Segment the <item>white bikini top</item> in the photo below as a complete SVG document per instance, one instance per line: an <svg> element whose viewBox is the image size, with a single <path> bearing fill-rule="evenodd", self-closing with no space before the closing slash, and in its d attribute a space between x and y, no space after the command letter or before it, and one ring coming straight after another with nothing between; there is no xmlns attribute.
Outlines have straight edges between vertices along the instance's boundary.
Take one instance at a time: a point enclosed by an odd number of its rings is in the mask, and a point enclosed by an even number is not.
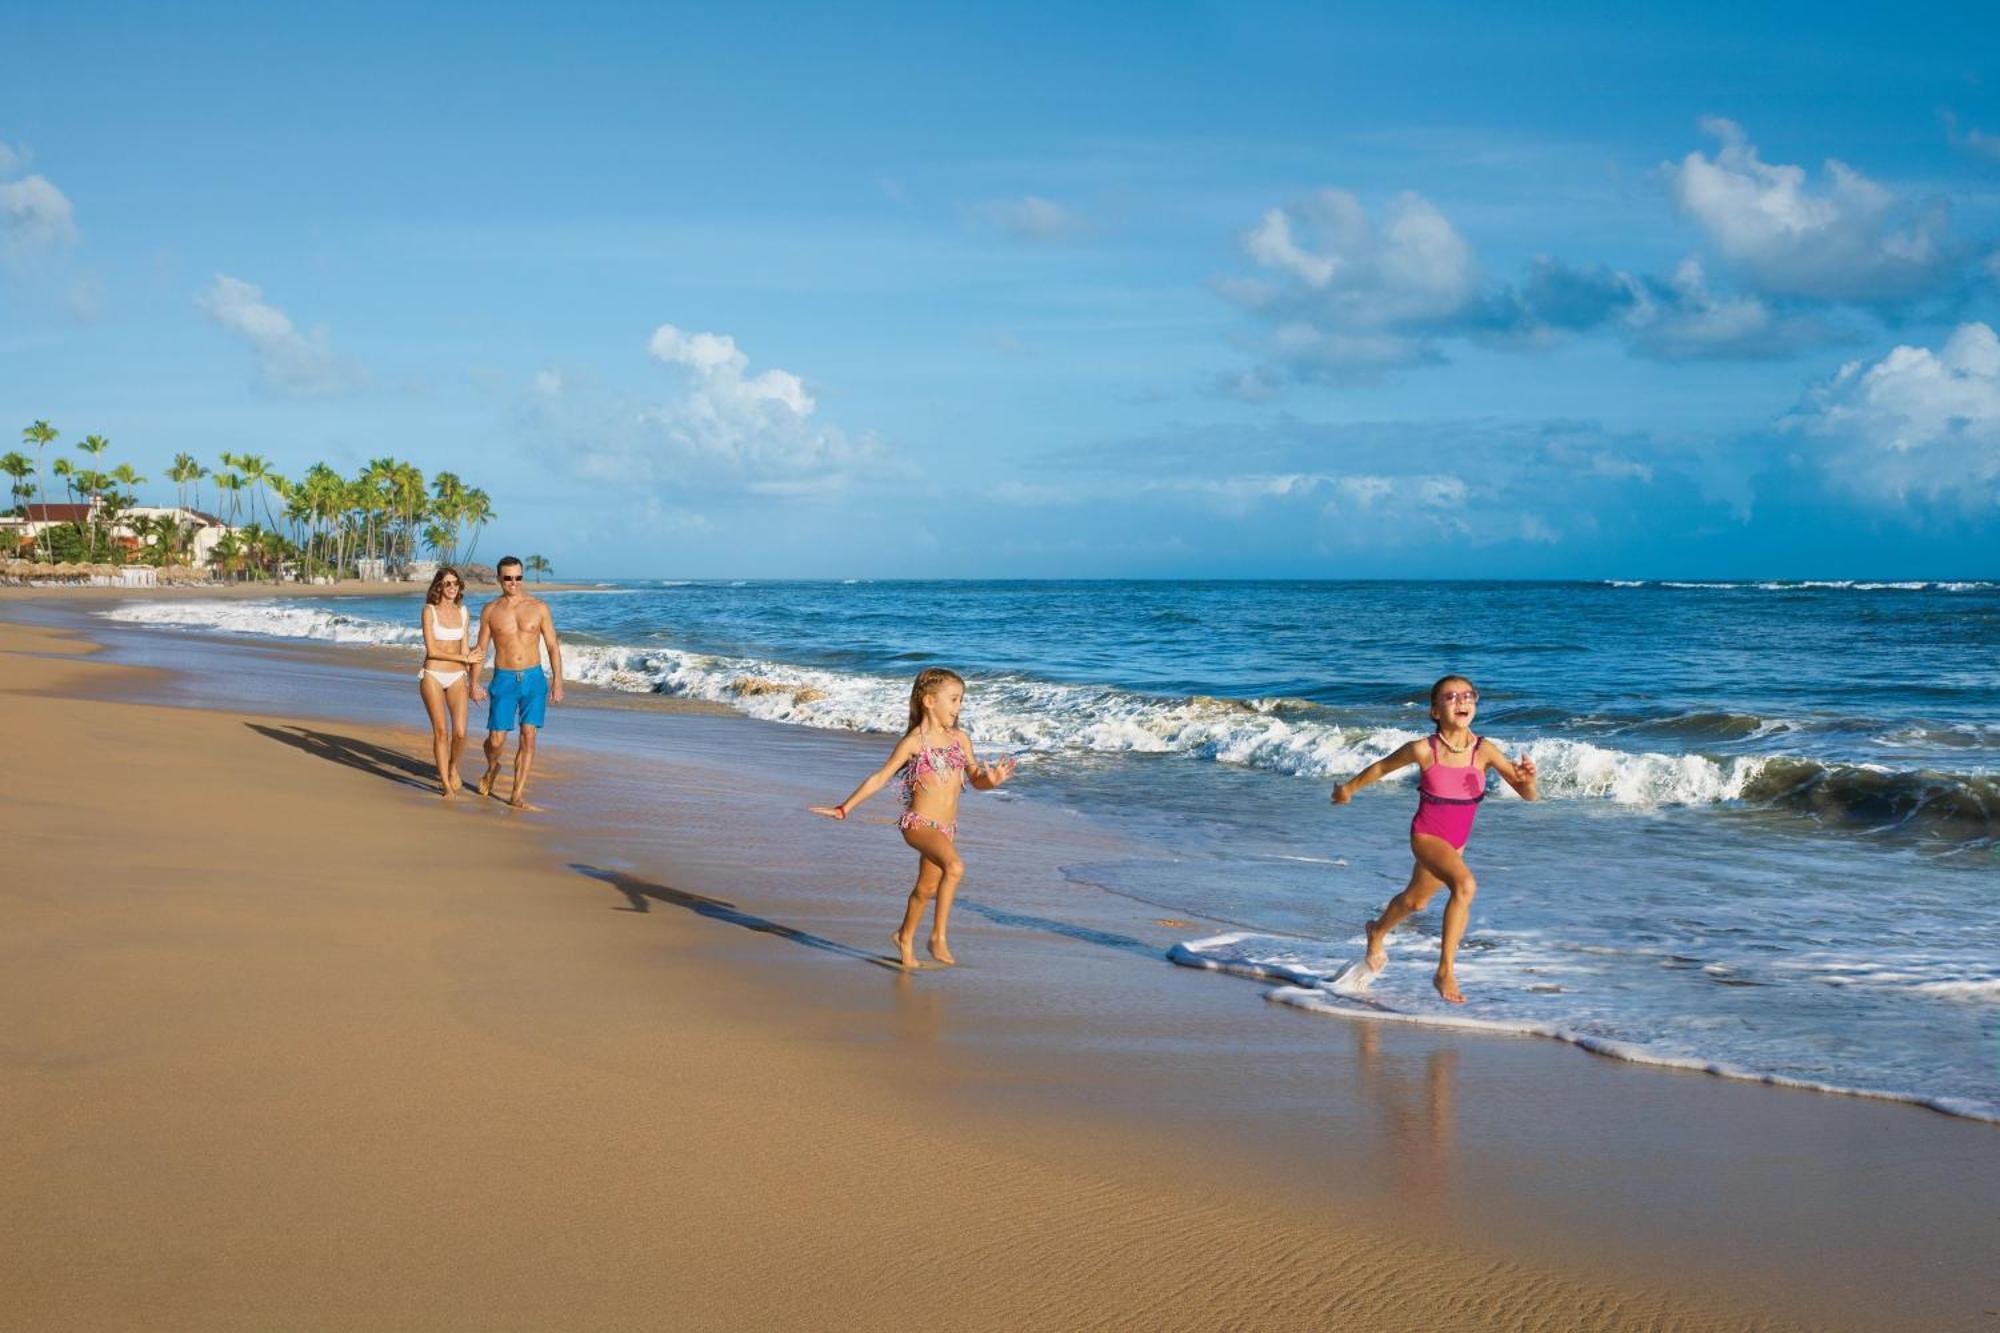
<svg viewBox="0 0 2000 1333"><path fill-rule="evenodd" d="M466 624L462 622L458 627L449 627L443 624L437 609L434 605L429 609L432 621L432 636L437 640L443 642L454 642L464 640L466 633ZM462 608L461 615L469 619Z"/></svg>

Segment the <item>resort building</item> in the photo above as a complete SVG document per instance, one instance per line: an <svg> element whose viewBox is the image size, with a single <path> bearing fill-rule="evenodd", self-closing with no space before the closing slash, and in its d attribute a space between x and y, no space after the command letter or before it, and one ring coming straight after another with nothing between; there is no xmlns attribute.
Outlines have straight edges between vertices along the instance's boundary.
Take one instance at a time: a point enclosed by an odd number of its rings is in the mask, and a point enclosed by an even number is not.
<svg viewBox="0 0 2000 1333"><path fill-rule="evenodd" d="M28 548L45 530L66 525L109 521L109 538L125 546L129 554L136 554L149 539L142 537L135 525L138 519L172 518L192 531L188 548L191 561L196 567L206 567L215 546L231 528L220 518L194 509L178 507L134 506L117 510L114 519L106 514L101 501L84 503L22 505L20 513L0 516L0 550L11 556Z"/></svg>

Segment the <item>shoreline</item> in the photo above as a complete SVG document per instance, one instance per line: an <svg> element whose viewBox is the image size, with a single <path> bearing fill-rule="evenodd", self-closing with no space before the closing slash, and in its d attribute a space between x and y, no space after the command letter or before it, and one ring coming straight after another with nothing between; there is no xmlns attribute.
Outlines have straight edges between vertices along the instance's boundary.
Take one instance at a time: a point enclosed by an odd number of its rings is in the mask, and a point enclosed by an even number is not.
<svg viewBox="0 0 2000 1333"><path fill-rule="evenodd" d="M293 598L423 596L428 585L423 582L345 579L333 584L310 584L254 581L180 584L150 587L37 584L0 584L0 601L25 600L82 600L86 601ZM528 585L530 592L578 591L593 588L596 584L553 581ZM473 583L470 590L497 597L498 584Z"/></svg>
<svg viewBox="0 0 2000 1333"><path fill-rule="evenodd" d="M1125 1180L1157 1178L1154 1173L1165 1169L1178 1178L1179 1188L1195 1192L1179 1196L1184 1204L1198 1209L1219 1208L1251 1210L1264 1226L1278 1225L1289 1232L1304 1220L1309 1236L1319 1238L1338 1234L1350 1248L1345 1259L1316 1248L1319 1262L1333 1264L1354 1277L1352 1246L1377 1247L1391 1243L1385 1236L1395 1237L1394 1246L1430 1247L1417 1266L1447 1285L1463 1280L1450 1275L1455 1271L1473 1267L1484 1273L1497 1261L1514 1277L1524 1278L1534 1265L1549 1264L1556 1277L1543 1270L1533 1279L1537 1283L1556 1282L1556 1288L1540 1287L1544 1294L1572 1283L1599 1281L1619 1271L1619 1264L1600 1254L1580 1262L1556 1244L1528 1245L1513 1243L1503 1248L1498 1260L1490 1247L1494 1232L1491 1224L1505 1216L1473 1196L1523 1169L1535 1175L1537 1162L1554 1162L1534 1127L1520 1118L1525 1115L1550 1114L1556 1110L1546 1094L1525 1088L1523 1081L1552 1084L1559 1102L1571 1102L1558 1116L1557 1131L1574 1131L1586 1124L1601 1147L1617 1140L1618 1134L1604 1140L1605 1130L1589 1112L1631 1115L1632 1108L1622 1104L1635 1085L1626 1080L1562 1070L1545 1057L1556 1053L1573 1064L1595 1064L1575 1061L1574 1052L1534 1052L1507 1042L1470 1043L1427 1036L1419 1040L1384 1039L1352 1033L1331 1034L1320 1029L1338 1025L1292 1024L1279 1031L1263 1026L1270 1016L1251 1012L1247 1025L1237 1007L1185 989L1184 982L1204 980L1166 965L1162 951L1152 960L1121 961L1116 950L1108 958L1112 965L1077 975L1071 963L1053 955L1061 949L1080 952L1076 945L1060 940L1048 943L1045 925L1021 924L1027 919L1020 910L1011 911L1016 920L1008 922L1009 910L982 906L987 889L966 904L969 911L984 911L993 928L1007 933L980 941L978 963L959 977L865 978L850 974L881 973L881 969L853 967L854 960L838 951L811 946L802 951L792 946L803 941L791 937L805 933L824 943L838 943L841 938L870 939L859 932L865 928L833 913L834 923L817 932L820 921L806 920L805 929L774 926L782 908L785 922L805 920L794 907L799 901L782 882L787 867L781 861L770 874L761 877L716 850L716 840L730 837L727 826L717 822L711 793L697 792L711 803L693 799L668 811L669 819L685 818L693 822L683 833L695 840L675 855L683 864L678 868L655 868L641 851L641 864L629 870L598 866L593 881L627 899L627 906L615 910L640 915L652 926L649 949L662 946L662 931L670 938L676 967L708 970L690 996L676 986L675 1004L712 1010L718 994L728 993L733 1003L749 1003L761 1015L757 1041L784 1043L786 1031L802 1025L815 1034L817 1045L833 1044L839 1053L837 1077L859 1080L860 1087L843 1090L842 1097L864 1102L872 1095L871 1080L882 1080L893 1090L886 1098L891 1108L913 1095L934 1107L942 1106L967 1117L963 1125L949 1131L993 1133L1007 1143L1023 1137L1037 1145L1031 1156L1040 1160L1081 1156L1081 1162L1071 1168L1089 1172L1101 1182L1106 1175ZM1353 1049L1345 1058L1361 1062L1357 1067L1364 1088L1342 1092L1341 1086L1355 1072L1326 1080L1319 1093L1337 1099L1332 1110L1303 1115L1264 1105L1256 1093L1244 1089L1240 1100L1257 1104L1233 1107L1227 1099L1218 1099L1214 1087L1203 1091L1199 1077L1192 1083L1174 1072L1148 1068L1146 1059L1133 1060L1127 1050L1108 1060L1099 1059L1105 1053L1094 1049L1091 1033L1114 1033L1137 1019L1105 1011L1094 997L1096 992L1117 993L1135 988L1177 1005L1193 1004L1195 1017L1207 1016L1217 1027L1204 1050L1240 1048L1244 1032L1255 1030L1253 1040L1271 1052L1318 1051L1318 1058L1340 1061L1351 1043ZM1875 1147L1845 1169L1850 1175L1857 1166L1872 1178L1879 1169L1869 1164L1878 1156L1898 1156L1888 1150L1898 1128L1878 1119L1850 1117L1821 1108L1784 1110L1738 1098L1717 1098L1695 1090L1690 1080L1648 1073L1648 1078L1668 1080L1638 1093L1665 1105L1649 1106L1640 1116L1642 1124L1659 1120L1670 1107L1708 1120L1676 1130L1656 1123L1653 1129L1667 1136L1668 1149L1653 1148L1649 1159L1641 1149L1641 1159L1627 1166L1639 1170L1639 1183L1663 1183L1682 1173L1682 1166L1671 1159L1676 1149L1684 1150L1704 1137L1699 1131L1730 1125L1747 1132L1753 1154L1762 1142L1835 1140L1859 1137ZM1188 1326L1210 1326L1233 1317L1255 1319L1283 1308L1308 1318L1321 1317L1338 1307L1358 1315L1366 1311L1375 1320L1389 1319L1392 1326L1428 1327L1491 1322L1504 1316L1509 1300L1501 1291L1481 1291L1478 1301L1499 1302L1474 1306L1462 1304L1435 1311L1436 1320L1428 1323L1414 1314L1423 1279L1404 1279L1374 1287L1369 1298L1375 1305L1341 1306L1324 1303L1334 1298L1323 1286L1309 1286L1315 1303L1298 1304L1275 1287L1302 1282L1299 1272L1287 1266L1261 1267L1261 1260L1253 1269L1232 1276L1237 1283L1249 1282L1258 1294L1276 1304L1221 1308L1212 1304L1182 1312ZM1060 978L1069 991L1043 1007L985 1006L969 1009L955 1003L959 996L929 983L988 987L996 971L1023 970L1029 975ZM1619 1280L1642 1285L1643 1296L1624 1295L1598 1310L1621 1312L1609 1322L1641 1322L1650 1310L1669 1327L1684 1321L1692 1326L1718 1322L1758 1324L1759 1318L1745 1315L1747 1306L1733 1302L1734 1312L1725 1316L1717 1308L1704 1315L1659 1288L1643 1288L1643 1277L1627 1275ZM1614 1179L1593 1168L1589 1181L1563 1184L1538 1183L1525 1189L1525 1197L1532 1201L1537 1194L1597 1193L1601 1199L1559 1198L1573 1218L1588 1218L1609 1210L1613 1215L1623 1198L1646 1193L1628 1181L1611 1190ZM1369 1142L1398 1156L1382 1180L1370 1182L1357 1175L1350 1185L1328 1180L1299 1179L1301 1166L1322 1169L1336 1163L1339 1171L1354 1171L1368 1149L1345 1143L1332 1152L1319 1140L1337 1126L1345 1134L1358 1133ZM1778 1273L1749 1286L1767 1298L1754 1304L1785 1310L1790 1300L1769 1301L1772 1292L1791 1292L1803 1310L1818 1306L1822 1309L1802 1322L1822 1323L1841 1306L1829 1300L1811 1300L1809 1290L1816 1278L1809 1259L1802 1268L1787 1275L1781 1265ZM742 717L677 719L677 726L714 730L721 737L716 746L723 752L747 743L767 744L765 726ZM547 828L529 835L517 828L507 837L571 851L579 846L604 850L592 841L592 830L587 826L566 830ZM1174 1261L1191 1262L1191 1252L1180 1248L1181 1241L1155 1236L1152 1248L1124 1246L1126 1261L1145 1267ZM1954 1318L1974 1327L1977 1315L1969 1306L1984 1298L1967 1287L1964 1300L1919 1302L1932 1317L1925 1319L1906 1313L1910 1327L1940 1327L1935 1315L1939 1308L1952 1309ZM1150 1277L1120 1268L1115 1282L1099 1290L1099 1300L1113 1299L1113 1305L1090 1307L1099 1310L1134 1311L1133 1322L1139 1322L1135 1308L1115 1303L1128 1293L1150 1290ZM324 795L318 788L331 785L330 773L345 781L349 776L317 763L306 765L307 773L290 775L298 780L295 800L318 803ZM1925 1248L1924 1231L1913 1222L1906 1221L1884 1229L1891 1249L1914 1261L1913 1250ZM383 783L378 776L371 781L383 790L372 793L396 805L399 819L420 821L425 817L409 804L412 795L393 782ZM1000 846L986 845L998 837L974 832L967 840L975 859L975 876L985 876L981 864L999 860L1004 854ZM1410 1190L1416 1193L1413 1212L1420 1214L1385 1227L1380 1215L1384 1200L1397 1198ZM378 739L362 739L386 753L415 754L421 747L408 744L415 729L403 727ZM571 872L549 871L539 892L574 894L577 874L591 874L573 867ZM927 1067L934 1060L941 1068L926 1068L913 1079L906 1066L907 1060L881 1061L883 1045L905 1047L905 1055L918 1053ZM835 744L824 737L769 737L768 744L786 744L801 753ZM1497 1174L1468 1160L1476 1153L1497 1149L1510 1160ZM1727 1164L1709 1160L1693 1169L1709 1186L1723 1186L1724 1195L1731 1193L1718 1177ZM657 961L627 958L648 987L659 981ZM1202 1245L1221 1247L1213 1253L1242 1253L1239 1242L1229 1241L1226 1227L1223 1234L1207 1234ZM564 769L574 770L580 761L567 756L558 759L544 781L571 782ZM703 769L677 763L676 780L700 788ZM1480 1121L1465 1121L1451 1109L1455 1102L1481 1102ZM1668 1233L1687 1224L1687 1218L1649 1216L1644 1229L1665 1227ZM1937 1145L1957 1141L1962 1152L1970 1141L1939 1138L1933 1130L1910 1130L1917 1141ZM1099 1103L1084 1112L1069 1103L1069 1095L1086 1087ZM1806 1200L1840 1205L1827 1195L1828 1184L1807 1182ZM1706 1292L1742 1287L1743 1282L1712 1281L1717 1275L1709 1273L1699 1285ZM1031 958L1021 968L1022 958L1009 950L1052 954L1038 973ZM1230 1164L1225 1169L1202 1163L1205 1153L1212 1146ZM815 1002L837 1017L835 1022L825 1014L803 1024L801 1017ZM677 1007L660 1014L670 1028L684 1022L685 1014ZM471 812L451 811L452 818L466 813L482 826L493 823L486 811ZM1431 1071L1412 1083L1405 1071L1413 1061ZM1358 1207L1368 1224L1356 1232L1346 1215ZM536 952L527 941L510 940L506 947L525 951L523 958ZM552 1004L562 1006L572 1002L554 992L537 990ZM936 1120L925 1118L922 1134L931 1138L940 1133ZM1824 1241L1826 1231L1848 1229L1824 1219L1816 1224ZM144 708L140 705L92 702L87 708ZM895 985L894 997L886 1008L880 993L883 984ZM681 912L661 913L662 906L683 907L701 921L694 922ZM1270 1141L1260 1146L1240 1141L1263 1135L1271 1130ZM1400 1249L1391 1262L1399 1266L1411 1262L1408 1252ZM1267 1215L1272 1198L1284 1201L1275 1218ZM874 1106L866 1119L890 1114L883 1106ZM1266 1062L1253 1051L1243 1052L1259 1068ZM1130 1146L1133 1139L1144 1139L1148 1145L1143 1153ZM1219 1140L1212 1130L1217 1113L1223 1117ZM837 849L836 860L852 855L847 845ZM657 1039L657 1034L628 1034L635 1040ZM1228 1216L1250 1226L1249 1218L1231 1211ZM1026 1252L1015 1251L1011 1258L1018 1260L1034 1250L1030 1245ZM620 942L614 951L622 956L631 946ZM709 906L718 902L730 905L727 913ZM716 923L749 929L715 930ZM1343 1096L1359 1105L1343 1107L1338 1101ZM1176 1096L1186 1097L1185 1105L1169 1105ZM371 813L382 814L381 801L370 806ZM1688 1157L1697 1163L1704 1160L1699 1150ZM197 712L187 716L206 719L215 715ZM1749 1092L1770 1096L1767 1089L1744 1089ZM814 911L832 912L833 908L815 904ZM1857 1318L1862 1325L1874 1322L1865 1314ZM1797 1132L1802 1128L1812 1131L1801 1140ZM297 763L305 758L294 752L288 755ZM1487 1115L1497 1118L1497 1125L1484 1122ZM1579 1314L1579 1322L1590 1322L1590 1315ZM129 669L109 667L104 670L115 673ZM1170 1040L1161 1033L1148 1040ZM719 1067L726 1072L731 1062L724 1060ZM752 970L744 985L743 968ZM501 825L522 823L501 818ZM1524 1190L1518 1182L1513 1188L1518 1195ZM993 1326L1004 1326L1005 1321L995 1318ZM1433 1258L1443 1268L1430 1269ZM904 995L904 984L910 983L910 994ZM1576 1146L1573 1137L1563 1151ZM726 771L713 782L726 781ZM588 984L572 976L572 984ZM632 1055L621 1048L620 1059ZM1893 1303L1885 1303L1884 1310L1898 1307ZM3 632L11 636L17 632L10 627ZM551 746L553 753L561 755L561 748ZM1016 813L1011 806L1006 811L1011 818ZM722 735L733 730L737 739ZM1079 1154L1078 1144L1090 1146ZM1252 1175L1239 1174L1246 1169L1254 1170ZM821 852L807 853L818 860ZM838 995L830 1000L829 987ZM969 1199L956 1202L970 1207ZM1107 1322L1102 1316L1090 1322ZM822 1077L836 1077L821 1070ZM1798 1214L1800 1209L1780 1210ZM1042 1226L1039 1212L1035 1226ZM1626 1151L1639 1145L1625 1144ZM1759 1169L1770 1171L1768 1162ZM855 921L872 920L864 915ZM1869 1243L1882 1243L1879 1236Z"/></svg>

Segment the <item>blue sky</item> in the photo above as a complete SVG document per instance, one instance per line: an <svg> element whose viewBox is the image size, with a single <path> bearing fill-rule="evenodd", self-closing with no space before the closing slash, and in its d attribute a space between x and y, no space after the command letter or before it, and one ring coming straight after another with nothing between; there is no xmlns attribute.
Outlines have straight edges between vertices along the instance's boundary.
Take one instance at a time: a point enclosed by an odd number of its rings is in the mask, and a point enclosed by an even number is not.
<svg viewBox="0 0 2000 1333"><path fill-rule="evenodd" d="M261 452L289 472L392 454L486 487L501 517L480 550L539 550L565 575L1967 577L2000 572L2000 24L1974 7L1679 6L1636 17L1578 4L1503 15L1490 5L640 8L330 6L310 16L233 6L0 5L10 75L0 90L0 419L110 436L114 452L156 478L174 453Z"/></svg>

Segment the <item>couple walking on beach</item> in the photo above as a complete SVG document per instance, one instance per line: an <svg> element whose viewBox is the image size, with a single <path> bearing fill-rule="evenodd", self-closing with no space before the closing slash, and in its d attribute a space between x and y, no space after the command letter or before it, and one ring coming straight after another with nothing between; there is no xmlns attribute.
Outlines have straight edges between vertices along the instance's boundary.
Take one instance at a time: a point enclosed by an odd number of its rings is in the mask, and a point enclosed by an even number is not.
<svg viewBox="0 0 2000 1333"><path fill-rule="evenodd" d="M501 595L484 606L475 631L465 596L465 580L453 566L440 568L431 582L420 617L425 659L419 674L420 693L433 728L433 750L441 791L449 798L463 789L458 766L466 737L469 703L487 701L486 769L477 789L481 796L490 796L502 769L508 732L518 732L509 805L531 811L525 796L548 704L563 702L561 647L548 605L525 591L523 561L508 555L497 566ZM491 685L482 685L481 677L489 651L494 663ZM549 665L545 673L542 663L545 648Z"/></svg>

